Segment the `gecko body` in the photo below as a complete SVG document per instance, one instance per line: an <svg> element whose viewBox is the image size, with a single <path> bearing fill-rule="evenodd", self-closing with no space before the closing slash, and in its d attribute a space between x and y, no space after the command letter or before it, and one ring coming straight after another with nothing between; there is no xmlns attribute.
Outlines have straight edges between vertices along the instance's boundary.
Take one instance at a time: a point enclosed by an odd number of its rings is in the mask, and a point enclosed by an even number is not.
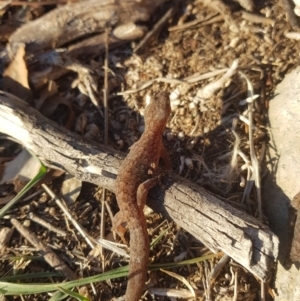
<svg viewBox="0 0 300 301"><path fill-rule="evenodd" d="M120 210L114 218L113 224L114 228L123 240L125 231L121 224L126 224L130 234L130 253L129 272L127 288L125 296L125 301L138 301L144 289L145 282L149 257L149 239L147 230L146 221L143 211L149 189L157 184L157 177L153 177L153 172L157 167L161 157L168 170L171 166L171 162L162 142L162 135L171 111L169 97L166 92L160 92L156 98L152 98L150 104L146 107L144 116L145 122L145 130L140 139L131 146L129 153L121 165L116 181L116 196L118 205Z"/></svg>

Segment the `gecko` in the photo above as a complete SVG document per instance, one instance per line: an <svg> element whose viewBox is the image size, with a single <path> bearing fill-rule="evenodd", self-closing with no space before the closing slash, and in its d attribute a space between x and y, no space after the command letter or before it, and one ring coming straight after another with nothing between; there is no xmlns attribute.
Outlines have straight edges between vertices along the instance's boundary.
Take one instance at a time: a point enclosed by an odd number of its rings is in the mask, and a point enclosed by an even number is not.
<svg viewBox="0 0 300 301"><path fill-rule="evenodd" d="M159 163L159 159L162 159L166 169L171 169L171 161L162 141L162 135L171 112L170 101L168 93L164 91L151 99L150 103L146 106L144 115L145 125L145 129L140 139L131 146L129 153L121 165L116 180L116 198L120 210L115 216L113 220L113 227L124 242L126 242L124 235L126 230L123 226L124 222L130 233L130 250L129 273L127 287L125 295L125 301L138 301L143 293L145 284L149 257L149 240L146 223L146 219L143 212L147 197L148 191L158 183L158 178L155 174Z"/></svg>

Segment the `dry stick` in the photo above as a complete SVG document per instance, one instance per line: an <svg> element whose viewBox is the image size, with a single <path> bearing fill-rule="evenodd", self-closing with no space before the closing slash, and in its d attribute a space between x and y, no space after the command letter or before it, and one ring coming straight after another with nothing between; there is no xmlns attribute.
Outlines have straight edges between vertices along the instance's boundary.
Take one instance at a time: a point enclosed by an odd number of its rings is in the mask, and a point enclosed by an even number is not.
<svg viewBox="0 0 300 301"><path fill-rule="evenodd" d="M201 0L199 1L203 3L203 5L207 6L212 9L215 10L220 13L227 24L233 26L237 29L239 29L238 28L234 21L232 17L231 11L229 6L224 3L220 0Z"/></svg>
<svg viewBox="0 0 300 301"><path fill-rule="evenodd" d="M190 84L195 83L202 80L208 79L215 76L219 75L228 71L228 68L227 68L216 70L209 72L203 74L197 73L181 80L178 79L166 78L159 77L148 81L144 83L136 89L127 90L122 92L117 92L116 95L125 95L129 94L136 93L147 88L153 84L153 83L158 82L168 83L174 85L179 84L177 85L184 84Z"/></svg>
<svg viewBox="0 0 300 301"><path fill-rule="evenodd" d="M34 214L35 213L30 212L28 215L28 218L33 221L41 225L46 228L50 231L57 233L57 234L62 236L66 236L67 234L66 232L60 229L55 227L50 223L42 219Z"/></svg>
<svg viewBox="0 0 300 301"><path fill-rule="evenodd" d="M282 6L286 13L287 17L288 20L290 24L294 30L298 30L300 29L299 18L295 13L292 6L292 1L290 0L281 0L281 2Z"/></svg>
<svg viewBox="0 0 300 301"><path fill-rule="evenodd" d="M209 300L208 297L206 285L204 277L203 276L202 281L204 292L204 294L202 295L204 295L206 300Z"/></svg>
<svg viewBox="0 0 300 301"><path fill-rule="evenodd" d="M13 228L9 228L5 227L0 230L0 253L2 253L3 249L3 248L7 247L11 237L14 230Z"/></svg>
<svg viewBox="0 0 300 301"><path fill-rule="evenodd" d="M186 289L182 289L178 290L179 289L165 288L150 288L147 290L150 295L161 296L165 296L171 299L172 298L181 298L185 300L186 299L190 299L194 300L195 299L191 291ZM204 293L204 291L202 290L194 289L194 290L196 297L202 297Z"/></svg>
<svg viewBox="0 0 300 301"><path fill-rule="evenodd" d="M236 301L238 296L238 274L237 269L234 273L234 295L232 301Z"/></svg>
<svg viewBox="0 0 300 301"><path fill-rule="evenodd" d="M214 18L219 14L214 13L213 15L209 15L209 16L203 19L198 19L188 22L178 25L172 26L168 28L168 31L174 31L183 30L192 27L196 27L196 25L202 25L202 27L204 22L210 21L210 23L213 19L213 22L216 22ZM221 16L220 21L225 19Z"/></svg>
<svg viewBox="0 0 300 301"><path fill-rule="evenodd" d="M43 184L41 185L46 192L55 202L63 212L66 216L72 223L74 226L78 231L84 238L89 246L93 249L94 249L94 245L91 241L86 232L78 223L69 212L62 202L61 201L52 191L46 184Z"/></svg>
<svg viewBox="0 0 300 301"><path fill-rule="evenodd" d="M40 240L38 238L35 234L24 227L19 221L12 217L11 222L12 224L24 238L28 240L44 258L47 263L57 271L61 272L64 276L70 280L75 280L76 276L57 255L53 250Z"/></svg>
<svg viewBox="0 0 300 301"><path fill-rule="evenodd" d="M157 23L153 26L152 30L147 33L146 35L134 49L134 52L136 52L145 46L150 40L153 36L158 34L162 27L166 22L173 14L174 10L174 6L172 7L171 7Z"/></svg>
<svg viewBox="0 0 300 301"><path fill-rule="evenodd" d="M107 146L108 144L108 74L109 46L109 30L107 27L105 30L105 51L104 72L104 87L103 91L104 107L104 131L105 129L104 145ZM103 190L101 201L101 220L100 233L100 237L102 240L105 234L105 208L106 190L104 187ZM104 255L104 250L101 245L100 250L103 261L102 259L102 264L103 272L105 269L105 263L104 259L105 253Z"/></svg>
<svg viewBox="0 0 300 301"><path fill-rule="evenodd" d="M228 255L224 254L222 257L211 272L210 275L210 283L212 286L215 282L217 277L222 270L225 265L229 262L230 258Z"/></svg>
<svg viewBox="0 0 300 301"><path fill-rule="evenodd" d="M239 72L246 81L247 82L248 94L247 96L251 98L250 99L248 104L248 108L249 130L249 139L250 155L252 166L253 171L252 172L252 177L254 177L255 184L256 188L258 205L258 210L259 220L262 221L262 211L261 206L262 208L261 191L261 183L260 174L259 163L255 154L253 139L253 98L254 92L253 87L251 82L248 78L243 72L239 71ZM260 281L261 287L261 300L264 301L265 299L265 288L264 281L262 280Z"/></svg>
<svg viewBox="0 0 300 301"><path fill-rule="evenodd" d="M32 199L36 196L44 192L44 190L42 189L40 189L36 191L30 195L24 198L23 199L24 202L28 201Z"/></svg>
<svg viewBox="0 0 300 301"><path fill-rule="evenodd" d="M253 11L255 9L255 5L254 0L237 0L242 7L248 11Z"/></svg>
<svg viewBox="0 0 300 301"><path fill-rule="evenodd" d="M253 120L253 98L254 94L253 87L251 82L248 78L243 72L239 71L240 74L246 79L248 88L248 97L250 97L250 99L248 103L248 109L249 131L249 140L250 154L251 162L253 170L253 175L255 183L257 193L258 207L258 211L259 219L261 222L262 218L262 208L261 193L261 184L259 167L259 163L256 156L255 151L253 140L253 127L254 129Z"/></svg>
<svg viewBox="0 0 300 301"><path fill-rule="evenodd" d="M128 250L128 247L123 244L111 241L104 239L100 239L102 238L95 239L91 237L91 241L92 239L94 243L107 249L119 255L124 258L130 258L129 254L125 251ZM126 250L125 249L126 247Z"/></svg>
<svg viewBox="0 0 300 301"><path fill-rule="evenodd" d="M50 1L50 0L38 2L19 1L12 0L14 1L9 2L9 5L12 6L29 6L36 7L43 6L54 5L67 4L71 2L78 2L78 0L56 0Z"/></svg>
<svg viewBox="0 0 300 301"><path fill-rule="evenodd" d="M207 261L204 261L205 269L204 268L205 274L205 279L207 290L207 300L212 300L211 296L212 292L211 291L212 289L209 277L208 265Z"/></svg>
<svg viewBox="0 0 300 301"><path fill-rule="evenodd" d="M248 12L244 11L242 13L242 18L253 23L259 23L268 24L274 26L275 24L275 20L271 18L264 17L264 16L253 13Z"/></svg>
<svg viewBox="0 0 300 301"><path fill-rule="evenodd" d="M298 32L286 32L285 35L286 38L297 40L300 40L300 33Z"/></svg>
<svg viewBox="0 0 300 301"><path fill-rule="evenodd" d="M108 144L108 67L109 43L109 30L107 27L105 30L105 50L104 75L104 87L103 91L104 97L104 122L105 122L104 126L105 130L105 134L104 145L107 146Z"/></svg>

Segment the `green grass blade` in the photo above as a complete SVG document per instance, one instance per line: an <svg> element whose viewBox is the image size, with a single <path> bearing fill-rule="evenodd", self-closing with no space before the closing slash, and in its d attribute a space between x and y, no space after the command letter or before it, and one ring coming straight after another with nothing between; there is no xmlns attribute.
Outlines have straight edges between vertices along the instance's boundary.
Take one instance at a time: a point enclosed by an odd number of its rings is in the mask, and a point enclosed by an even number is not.
<svg viewBox="0 0 300 301"><path fill-rule="evenodd" d="M53 294L53 296L47 301L60 301L65 299L68 298L68 294L66 294L61 291L57 291L57 292Z"/></svg>
<svg viewBox="0 0 300 301"><path fill-rule="evenodd" d="M72 297L78 300L79 301L90 301L90 299L84 297L78 293L70 290L59 287L59 291L60 289L63 293L67 294Z"/></svg>
<svg viewBox="0 0 300 301"><path fill-rule="evenodd" d="M76 286L84 285L96 282L123 277L128 274L128 266L125 266L97 275L85 278L67 282L58 283L50 284L46 283L30 284L20 284L5 282L0 281L0 294L7 295L34 294L53 291L58 290L58 288L71 289ZM162 268L174 268L185 265L189 264L193 264L220 256L224 253L220 252L218 253L204 256L188 260L166 264L153 264L149 266L149 270L158 270Z"/></svg>
<svg viewBox="0 0 300 301"><path fill-rule="evenodd" d="M37 175L18 193L15 198L14 198L8 203L0 210L0 220L5 215L7 211L13 207L25 194L30 189L47 173L47 168L43 165L41 161L40 162L41 166Z"/></svg>
<svg viewBox="0 0 300 301"><path fill-rule="evenodd" d="M157 264L152 264L150 265L148 270L153 271L151 270L167 269L179 267L181 266L193 264L211 259L217 257L221 256L225 253L221 252L217 252L219 253L211 254L195 258L182 261L178 262L167 263Z"/></svg>
<svg viewBox="0 0 300 301"><path fill-rule="evenodd" d="M159 234L157 238L153 240L150 244L150 249L152 250L166 234L169 231L170 227L168 227L163 231L161 231L163 232Z"/></svg>
<svg viewBox="0 0 300 301"><path fill-rule="evenodd" d="M24 280L28 280L36 278L40 278L57 277L66 277L62 274L57 272L39 272L37 273L33 273L23 274L11 276L0 278L1 282L10 282Z"/></svg>
<svg viewBox="0 0 300 301"><path fill-rule="evenodd" d="M58 290L59 287L66 289L70 289L76 286L85 285L91 283L98 282L110 279L113 279L126 276L128 273L128 266L122 267L114 270L97 275L81 279L70 281L69 282L55 283L48 284L48 283L25 284L21 284L5 282L0 281L0 294L9 295L32 294L36 294L40 293L53 291Z"/></svg>

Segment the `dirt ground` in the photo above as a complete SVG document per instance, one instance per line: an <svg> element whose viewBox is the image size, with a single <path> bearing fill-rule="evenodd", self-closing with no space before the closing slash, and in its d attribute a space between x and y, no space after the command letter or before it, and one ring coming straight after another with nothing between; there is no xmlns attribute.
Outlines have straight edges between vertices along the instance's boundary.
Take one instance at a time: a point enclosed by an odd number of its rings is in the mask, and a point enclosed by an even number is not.
<svg viewBox="0 0 300 301"><path fill-rule="evenodd" d="M130 42L109 50L108 71L109 111L107 130L103 119L104 54L97 55L92 58L81 55L78 61L94 71L92 76L97 85L96 99L100 99L99 110L94 106L78 81L77 72L70 72L54 80L55 96L48 94L29 81L32 98L31 105L66 128L77 132L89 139L104 144L106 129L108 133L108 146L125 152L139 137L143 129L143 113L145 106L145 99L163 89L170 92L172 113L164 134L164 142L171 157L174 172L200 185L230 204L258 218L257 195L253 188L246 198L244 192L247 179L247 169L245 161L241 155L232 163L232 154L238 142L239 151L249 160L249 128L247 124L247 84L240 74L235 73L222 84L220 88L207 98L203 98L203 88L222 77L225 72L212 75L214 71L230 67L238 59L238 69L244 73L252 83L256 98L253 115L255 151L260 163L262 182L266 172L265 165L268 155L265 150L268 142L268 103L276 86L290 70L299 64L300 43L285 36L287 32L293 31L287 21L285 12L278 1L256 1L254 13L264 18L258 19L249 19L237 2L228 1L206 6L199 0L184 1L168 1L160 6L145 25L152 28L169 8L174 8L172 15L147 45L136 53L132 51L139 41ZM0 220L0 227L12 228L10 217L15 217L57 252L78 277L91 276L126 264L126 259L111 252L98 250L93 252L82 236L67 222L53 201L42 190L38 195L17 204L9 213L7 218ZM235 262L228 261L214 282L208 284L208 275L219 261L220 256L208 261L176 268L172 271L185 277L196 291L198 300L260 300L260 282L252 274ZM150 242L164 231L164 235L151 250L151 262L166 263L203 256L211 253L205 246L183 230L151 210L146 210ZM73 216L94 239L99 238L102 220L105 229L103 238L113 239L110 216L118 211L114 194L88 183L79 183L81 191L77 200L68 207ZM0 279L11 275L53 271L28 242L15 230L7 247L0 250ZM0 31L3 53L10 35L22 23L41 17L56 6L21 6L16 4L6 9L2 16ZM124 294L126 284L125 277L93 284L95 290L89 285L79 288L80 293L93 300L111 300ZM171 289L187 288L182 282L160 271L152 271L149 275L148 287ZM27 218L30 212L46 220L68 234L62 237ZM4 140L2 135L0 142L1 157L14 157L19 149L11 140ZM26 58L29 77L34 78L44 68L30 55ZM3 300L49 300L49 294L10 296ZM0 186L0 200L14 193L18 185L14 181ZM47 183L59 195L63 180L62 175ZM26 282L61 282L63 278L54 276L42 279L32 278ZM266 287L266 300L272 300L275 293L271 282ZM146 294L142 300L169 300L169 297ZM7 64L4 53L2 75ZM262 219L267 225L267 220L263 215ZM178 292L173 296L183 296ZM9 24L12 32L6 28ZM236 287L234 280L237 274ZM127 94L127 90L135 90Z"/></svg>

